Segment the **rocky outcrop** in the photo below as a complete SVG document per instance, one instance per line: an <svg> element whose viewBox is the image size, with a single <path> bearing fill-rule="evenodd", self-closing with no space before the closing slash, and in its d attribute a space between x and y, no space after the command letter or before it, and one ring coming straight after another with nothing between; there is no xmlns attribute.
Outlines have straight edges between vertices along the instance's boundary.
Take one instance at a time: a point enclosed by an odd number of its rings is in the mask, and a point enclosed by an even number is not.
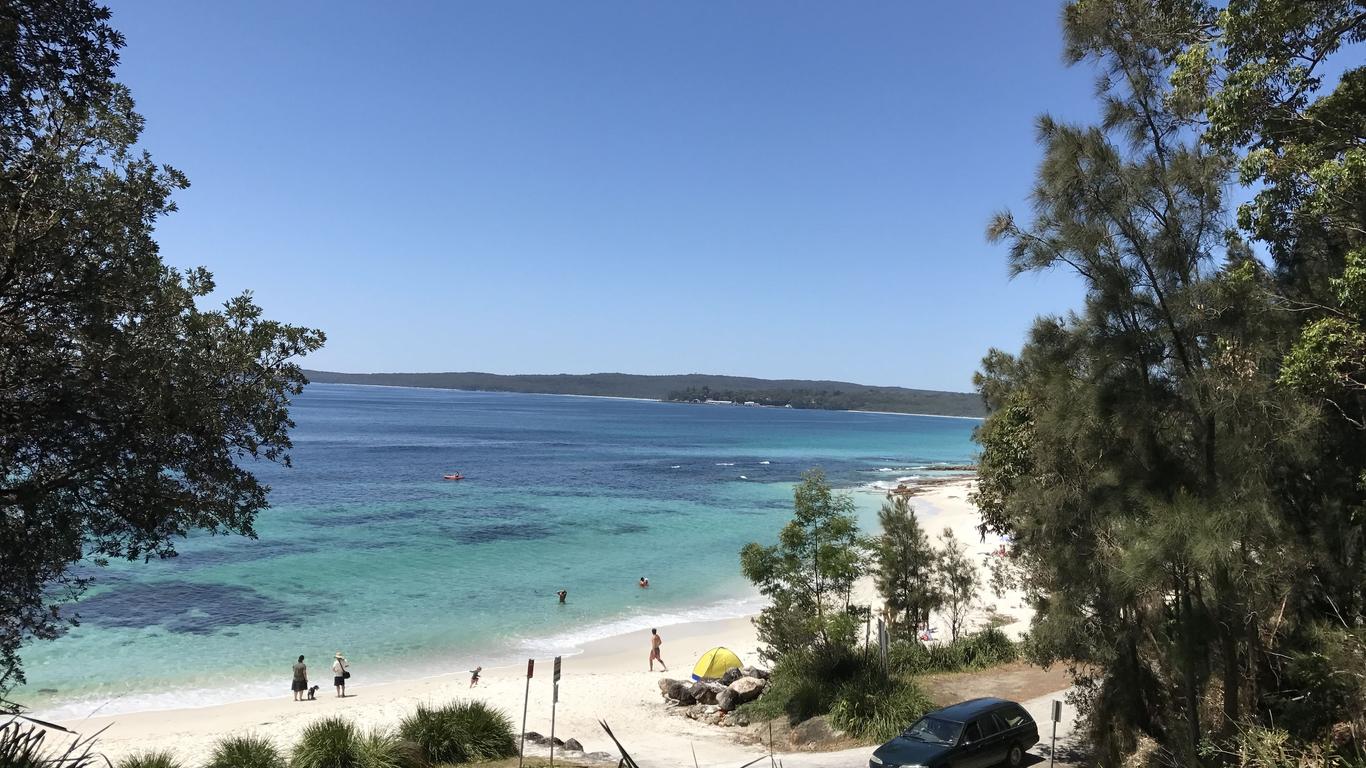
<svg viewBox="0 0 1366 768"><path fill-rule="evenodd" d="M741 704L747 703L758 698L767 687L767 681L758 678L748 677L742 677L731 683L727 688L736 694Z"/></svg>
<svg viewBox="0 0 1366 768"><path fill-rule="evenodd" d="M741 669L737 667L728 669L721 677L719 682L723 685L729 685L744 676Z"/></svg>
<svg viewBox="0 0 1366 768"><path fill-rule="evenodd" d="M565 741L564 748L567 751L584 752L583 747L581 743L575 739L571 738Z"/></svg>
<svg viewBox="0 0 1366 768"><path fill-rule="evenodd" d="M769 675L768 671L752 667L732 668L718 681L707 680L690 683L683 681L665 678L659 680L658 685L666 702L682 711L687 717L714 724L736 725L741 718L747 723L749 719L730 716L739 706L759 698L767 688Z"/></svg>
<svg viewBox="0 0 1366 768"><path fill-rule="evenodd" d="M659 681L659 685L662 695L667 699L684 706L692 704L696 701L692 693L692 684L686 681L664 678Z"/></svg>

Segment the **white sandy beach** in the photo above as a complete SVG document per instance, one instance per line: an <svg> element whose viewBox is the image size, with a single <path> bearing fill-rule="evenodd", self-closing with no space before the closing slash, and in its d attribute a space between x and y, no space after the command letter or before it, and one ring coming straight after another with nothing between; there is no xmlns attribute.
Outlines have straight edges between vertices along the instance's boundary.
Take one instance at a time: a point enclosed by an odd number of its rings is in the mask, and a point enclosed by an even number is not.
<svg viewBox="0 0 1366 768"><path fill-rule="evenodd" d="M364 670L357 667L347 699L335 699L330 684L330 672L315 667L312 675L321 686L316 702L294 702L288 693L288 664L283 669L280 697L200 708L134 713L61 723L85 735L103 728L102 747L112 760L145 749L168 749L191 766L205 762L217 737L251 732L269 738L282 746L290 746L307 723L331 715L348 716L367 728L392 728L419 703L476 697L503 709L520 725L525 684L525 665L484 670L481 686L470 691L465 670L414 680L366 686ZM555 732L559 738L577 738L588 751L616 752L597 722L605 719L630 752L643 763L658 766L693 766L693 749L700 764L738 766L764 753L759 745L738 743L736 730L703 725L667 712L656 683L663 674L648 672L649 626L636 632L584 645L583 653L565 658ZM670 664L670 677L687 677L700 653L720 644L734 650L746 664L759 664L755 632L748 618L662 627L664 660ZM966 498L973 481L965 480L931 487L912 501L932 541L944 527L952 528L980 565L997 545L993 537L979 545L978 514ZM551 708L551 660L537 658L535 675L531 682L527 730L549 734ZM992 606L1018 620L1005 630L1015 634L1027 628L1030 616L1017 593L998 601L988 588L989 570L981 565L981 605L973 614L973 627L984 621ZM873 602L871 582L860 584L860 599ZM934 620L941 638L947 639L948 624L941 616Z"/></svg>

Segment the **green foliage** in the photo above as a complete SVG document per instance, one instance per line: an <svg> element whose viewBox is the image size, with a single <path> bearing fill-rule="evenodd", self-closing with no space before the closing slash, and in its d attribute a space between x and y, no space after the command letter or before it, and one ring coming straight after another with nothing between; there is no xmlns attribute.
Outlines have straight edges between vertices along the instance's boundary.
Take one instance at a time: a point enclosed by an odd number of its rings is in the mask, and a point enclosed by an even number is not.
<svg viewBox="0 0 1366 768"><path fill-rule="evenodd" d="M889 664L896 674L913 675L986 669L1015 661L1020 655L1020 647L999 630L989 629L982 632L965 636L949 643L922 644L916 641L901 641L893 643L889 649Z"/></svg>
<svg viewBox="0 0 1366 768"><path fill-rule="evenodd" d="M777 545L747 544L740 552L742 571L772 603L754 620L767 657L776 661L787 653L817 645L852 644L853 632L847 616L853 584L860 574L867 546L859 537L851 497L833 492L821 471L814 469L806 472L794 492L794 518L782 528Z"/></svg>
<svg viewBox="0 0 1366 768"><path fill-rule="evenodd" d="M889 678L878 674L858 678L843 685L830 709L831 724L857 738L870 742L882 742L897 736L928 710L934 709L934 705L915 683L898 678Z"/></svg>
<svg viewBox="0 0 1366 768"><path fill-rule="evenodd" d="M940 537L942 544L935 573L935 584L940 602L948 612L952 640L957 640L973 603L980 591L977 570L967 553L966 543L957 540L951 528L945 528Z"/></svg>
<svg viewBox="0 0 1366 768"><path fill-rule="evenodd" d="M48 741L49 731L13 718L0 726L0 766L7 768L51 768L56 765L65 768L91 768L104 765L103 758L94 751L95 741L94 737L68 739L63 743L52 743Z"/></svg>
<svg viewBox="0 0 1366 768"><path fill-rule="evenodd" d="M5 4L0 66L5 82L0 122L0 338L6 339L0 366L0 439L0 604L0 696L23 679L18 647L31 638L48 639L63 633L75 614L59 608L85 590L90 578L71 573L76 562L103 565L113 559L142 560L175 555L173 541L196 531L252 535L255 514L267 506L266 490L249 470L254 458L288 463L291 400L307 381L293 359L323 345L321 332L266 320L248 292L229 299L220 307L202 306L215 288L209 271L172 269L161 258L153 230L175 207L172 196L189 185L183 173L155 162L138 144L143 122L127 89L112 79L123 38L108 25L109 10L91 0Z"/></svg>
<svg viewBox="0 0 1366 768"><path fill-rule="evenodd" d="M516 754L517 746L513 724L505 713L477 700L453 702L439 707L420 705L416 712L403 720L400 727L400 735L419 746L427 762L462 762L510 757Z"/></svg>
<svg viewBox="0 0 1366 768"><path fill-rule="evenodd" d="M218 741L206 768L286 768L287 760L271 741L263 737L247 735L227 737Z"/></svg>
<svg viewBox="0 0 1366 768"><path fill-rule="evenodd" d="M164 750L142 752L126 757L117 762L116 768L183 768L185 767L171 752Z"/></svg>
<svg viewBox="0 0 1366 768"><path fill-rule="evenodd" d="M920 527L907 497L898 496L886 501L878 513L883 534L874 541L872 554L875 562L874 579L885 606L900 624L903 632L913 633L918 623L927 622L931 611L942 605L942 594L937 588L934 571L937 558L924 531Z"/></svg>
<svg viewBox="0 0 1366 768"><path fill-rule="evenodd" d="M1329 723L1361 718L1359 662L1344 643L1322 640L1323 627L1366 625L1366 440L1366 312L1366 153L1360 142L1366 87L1359 45L1366 37L1366 17L1356 3L1246 0L1236 2L1077 0L1064 8L1067 55L1097 67L1103 118L1093 126L1039 118L1041 161L1028 226L1007 211L991 220L987 237L1007 243L1013 272L1066 268L1082 280L1086 299L1074 313L1038 319L1018 355L991 350L976 383L991 412L977 433L982 450L977 500L989 529L1011 535L1020 583L1037 608L1028 649L1035 662L1072 665L1100 764L1116 764L1146 735L1172 764L1199 765L1201 746L1271 720L1286 732L1291 752L1320 738ZM1255 189L1230 232L1223 190L1235 172ZM1320 95L1338 50L1346 66L1331 93ZM1271 263L1265 266L1244 238L1258 242Z"/></svg>
<svg viewBox="0 0 1366 768"><path fill-rule="evenodd" d="M360 737L359 730L349 721L336 716L311 723L302 732L292 751L291 768L356 768L355 745Z"/></svg>

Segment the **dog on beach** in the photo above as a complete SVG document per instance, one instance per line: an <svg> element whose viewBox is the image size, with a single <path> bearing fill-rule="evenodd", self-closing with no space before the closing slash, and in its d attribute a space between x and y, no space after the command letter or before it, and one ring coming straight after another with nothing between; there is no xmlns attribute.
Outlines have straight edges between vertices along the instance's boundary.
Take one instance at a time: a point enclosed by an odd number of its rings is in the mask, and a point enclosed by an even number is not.
<svg viewBox="0 0 1366 768"><path fill-rule="evenodd" d="M319 689L319 685L313 685L308 689L307 694L307 700L315 700L315 695L317 690Z"/></svg>

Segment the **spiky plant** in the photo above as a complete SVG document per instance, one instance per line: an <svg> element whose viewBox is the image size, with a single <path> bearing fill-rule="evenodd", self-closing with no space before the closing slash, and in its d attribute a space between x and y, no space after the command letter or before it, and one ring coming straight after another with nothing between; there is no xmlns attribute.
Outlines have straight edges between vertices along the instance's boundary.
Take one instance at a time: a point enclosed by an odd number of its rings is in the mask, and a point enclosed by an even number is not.
<svg viewBox="0 0 1366 768"><path fill-rule="evenodd" d="M165 750L154 750L128 756L120 760L117 764L117 768L184 768L183 764L170 752Z"/></svg>
<svg viewBox="0 0 1366 768"><path fill-rule="evenodd" d="M219 740L209 761L205 768L286 768L287 762L283 754L267 739L257 736L249 735L229 737Z"/></svg>
<svg viewBox="0 0 1366 768"><path fill-rule="evenodd" d="M361 768L357 755L357 746L361 739L361 733L351 722L338 717L331 717L310 724L302 732L292 751L291 768Z"/></svg>
<svg viewBox="0 0 1366 768"><path fill-rule="evenodd" d="M48 732L35 726L23 723L14 717L0 727L0 766L7 768L46 768L57 765L67 768L92 768L101 758L93 750L97 735L89 737L74 737L65 747L47 743Z"/></svg>

